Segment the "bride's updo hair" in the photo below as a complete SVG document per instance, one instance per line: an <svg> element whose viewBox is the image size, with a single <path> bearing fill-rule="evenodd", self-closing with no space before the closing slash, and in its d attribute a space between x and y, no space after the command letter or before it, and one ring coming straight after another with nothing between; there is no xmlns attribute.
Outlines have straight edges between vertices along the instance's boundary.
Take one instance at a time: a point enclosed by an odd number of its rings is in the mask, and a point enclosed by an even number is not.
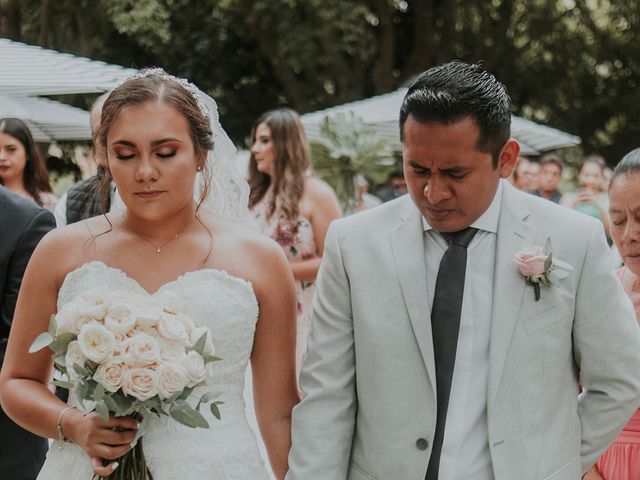
<svg viewBox="0 0 640 480"><path fill-rule="evenodd" d="M194 96L177 81L160 73L147 73L143 70L140 74L134 76L115 88L107 97L102 108L101 123L96 136L99 144L99 154L107 158L107 133L123 109L128 106L143 104L149 102L162 102L174 108L184 116L189 124L191 137L196 155L197 165L201 167L205 187L201 193L200 204L207 196L211 173L208 169L206 160L208 152L214 147L212 130L208 119L200 108ZM112 178L108 168L100 186L100 198L109 199L109 186ZM102 205L104 211L107 205Z"/></svg>

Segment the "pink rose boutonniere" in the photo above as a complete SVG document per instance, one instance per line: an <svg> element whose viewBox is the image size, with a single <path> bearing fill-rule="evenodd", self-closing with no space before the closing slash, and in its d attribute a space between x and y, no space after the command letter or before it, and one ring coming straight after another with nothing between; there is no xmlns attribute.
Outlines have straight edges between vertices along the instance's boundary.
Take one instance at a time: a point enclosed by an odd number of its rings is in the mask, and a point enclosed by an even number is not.
<svg viewBox="0 0 640 480"><path fill-rule="evenodd" d="M549 237L546 241L544 249L541 247L531 247L523 249L516 254L514 260L518 266L520 272L526 279L527 284L533 286L536 302L540 299L541 284L549 288L553 282L567 277L573 269L570 265L553 257L551 241Z"/></svg>

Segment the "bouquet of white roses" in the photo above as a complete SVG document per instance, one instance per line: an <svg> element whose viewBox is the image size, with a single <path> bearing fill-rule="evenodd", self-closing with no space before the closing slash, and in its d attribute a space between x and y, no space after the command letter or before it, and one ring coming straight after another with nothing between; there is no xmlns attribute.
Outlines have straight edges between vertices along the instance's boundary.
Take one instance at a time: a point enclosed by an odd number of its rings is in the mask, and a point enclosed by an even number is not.
<svg viewBox="0 0 640 480"><path fill-rule="evenodd" d="M120 466L109 479L147 480L148 474L140 439L151 414L169 416L186 426L208 428L208 422L199 411L201 405L209 403L212 414L219 419L221 401L214 401L215 393L209 392L188 403L196 387L203 385L207 376L206 364L216 360L211 334L207 328L198 326L181 310L181 303L177 295L167 291L153 297L125 291L102 293L96 289L81 294L66 304L51 318L48 332L41 333L32 344L30 353L47 347L53 351L54 366L62 375L62 379L53 381L57 386L72 390L83 408L88 411L94 410L102 419L133 415L141 421L136 440L136 446L119 460Z"/></svg>

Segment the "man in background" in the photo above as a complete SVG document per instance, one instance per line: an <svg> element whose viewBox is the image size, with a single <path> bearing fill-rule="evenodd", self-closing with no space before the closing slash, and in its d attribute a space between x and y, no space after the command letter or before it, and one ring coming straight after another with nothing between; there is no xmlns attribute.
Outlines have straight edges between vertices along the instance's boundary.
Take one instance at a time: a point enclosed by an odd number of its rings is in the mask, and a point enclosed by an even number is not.
<svg viewBox="0 0 640 480"><path fill-rule="evenodd" d="M538 175L538 188L532 192L533 194L551 201L558 204L562 195L558 190L558 187L562 178L562 175L564 164L560 158L554 154L547 154L540 159L540 171Z"/></svg>
<svg viewBox="0 0 640 480"><path fill-rule="evenodd" d="M93 157L98 164L96 174L73 185L59 200L54 213L59 226L74 223L84 219L100 215L110 210L115 192L112 185L109 189L110 194L103 196L100 189L102 183L106 182L105 177L106 172L105 167L95 155L95 147ZM109 91L96 99L91 108L90 123L94 146L97 140L96 136L101 122L102 107L109 93Z"/></svg>

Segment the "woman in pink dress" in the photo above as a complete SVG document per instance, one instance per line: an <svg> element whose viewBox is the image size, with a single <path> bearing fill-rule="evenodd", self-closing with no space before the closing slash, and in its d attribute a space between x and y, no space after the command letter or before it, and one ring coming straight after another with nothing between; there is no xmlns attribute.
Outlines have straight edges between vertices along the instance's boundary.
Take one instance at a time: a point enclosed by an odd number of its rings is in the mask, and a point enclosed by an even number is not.
<svg viewBox="0 0 640 480"><path fill-rule="evenodd" d="M297 289L298 311L296 357L296 365L298 374L307 348L307 337L311 328L312 303L314 284L322 256L325 236L330 222L342 215L336 195L329 186L311 173L310 152L304 129L297 113L289 109L279 109L267 112L258 119L252 132L251 155L249 165L250 207L254 213L262 231L280 244L290 262Z"/></svg>
<svg viewBox="0 0 640 480"><path fill-rule="evenodd" d="M615 169L609 188L611 236L624 261L624 266L617 271L618 276L632 301L639 321L640 321L640 149L635 149L624 157ZM588 480L640 480L640 409L638 409L611 447L606 451L593 468L584 478Z"/></svg>

